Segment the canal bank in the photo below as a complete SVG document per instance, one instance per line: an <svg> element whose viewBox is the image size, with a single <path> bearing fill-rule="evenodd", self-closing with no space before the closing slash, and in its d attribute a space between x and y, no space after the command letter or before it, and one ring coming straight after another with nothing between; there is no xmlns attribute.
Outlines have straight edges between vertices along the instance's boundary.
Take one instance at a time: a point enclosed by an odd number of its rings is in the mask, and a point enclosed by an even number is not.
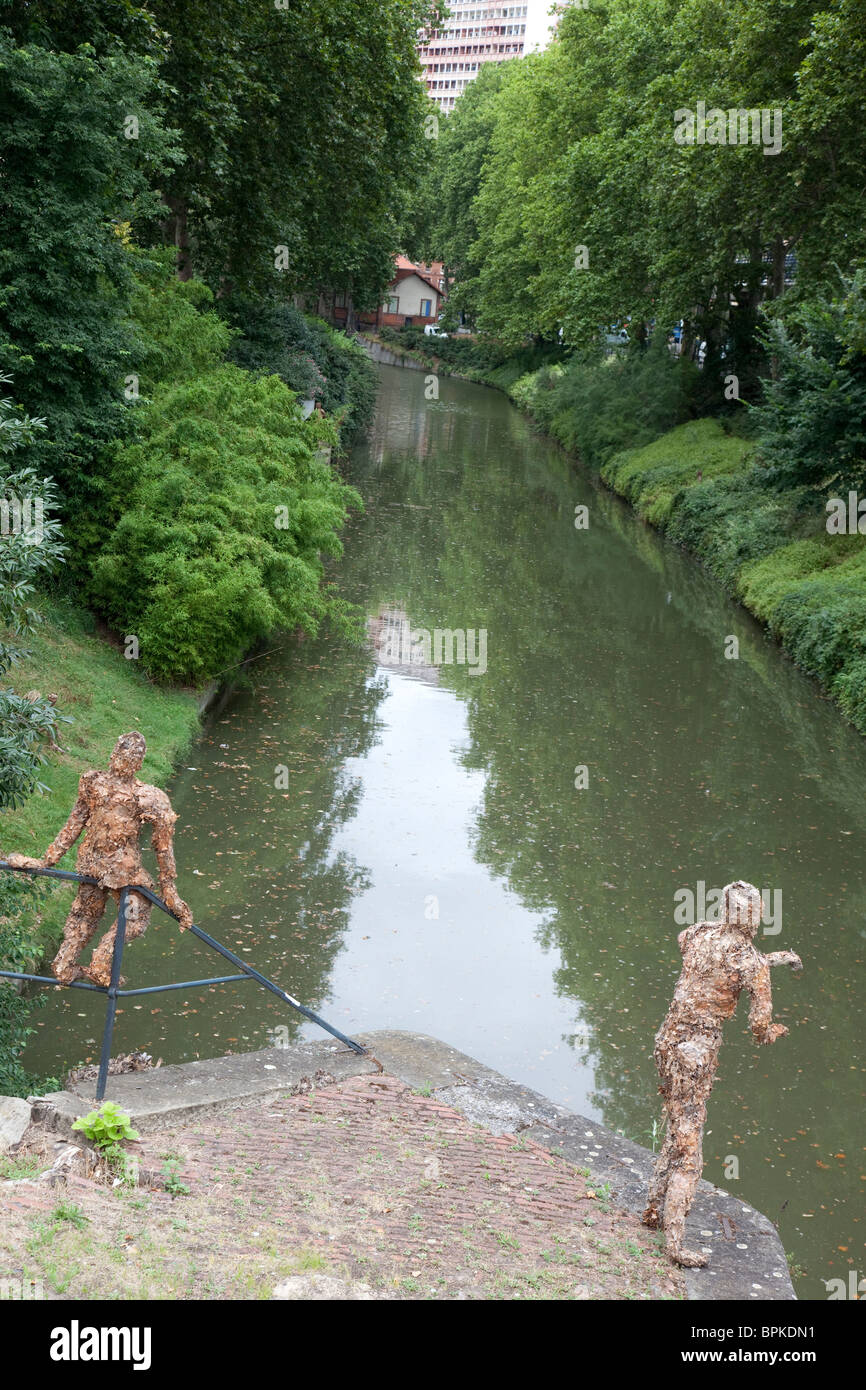
<svg viewBox="0 0 866 1390"><path fill-rule="evenodd" d="M689 1242L708 1254L708 1267L679 1271L669 1265L656 1239L640 1223L654 1154L485 1066L435 1038L398 1031L364 1034L365 1057L326 1040L111 1078L108 1097L125 1111L143 1137L139 1166L156 1173L164 1149L179 1156L177 1179L192 1185L193 1195L234 1157L246 1173L271 1172L270 1192L261 1177L251 1183L281 1209L312 1184L344 1215L322 1250L333 1258L334 1243L348 1262L348 1282L370 1273L369 1247L384 1226L400 1232L399 1271L381 1279L382 1289L423 1281L402 1294L445 1297L677 1298L758 1302L794 1299L783 1248L771 1223L733 1195L702 1182L689 1221ZM92 1084L38 1101L34 1113L58 1135L76 1141L69 1123L93 1104ZM373 1199L377 1160L394 1145L398 1141L387 1191ZM226 1144L232 1134L246 1135L236 1154ZM286 1095L302 1098L298 1105L275 1108ZM363 1193L360 1204L355 1194L360 1163ZM311 1108L316 1128L303 1120ZM315 1134L315 1160L307 1148Z"/></svg>
<svg viewBox="0 0 866 1390"><path fill-rule="evenodd" d="M333 636L295 642L255 663L255 683L212 714L172 783L181 889L202 925L348 1034L386 1028L429 1033L565 1107L649 1148L661 1117L651 1047L679 971L677 904L741 876L782 895L783 913L762 950L796 949L805 960L803 977L774 979L776 1015L791 1032L771 1049L754 1047L743 1018L729 1023L707 1128L705 1177L777 1223L801 1298L824 1298L824 1282L862 1265L861 1030L864 876L850 847L866 829L862 795L866 756L842 721L751 620L693 562L640 523L626 505L582 474L498 393L443 377L438 402L426 399L424 374L382 366L379 408L370 438L348 463L367 510L350 523L335 578L371 619L396 630L487 631L485 674L456 663L428 669ZM168 1064L251 1050L313 1036L259 996L228 986L178 994L119 1014L115 1050L143 1048ZM102 1021L92 1003L51 993L26 1056L33 1071L57 1075L97 1053ZM160 925L127 953L135 987L209 975L212 963L190 939ZM589 508L589 529L574 530L575 506ZM723 656L728 634L739 638L738 661Z"/></svg>

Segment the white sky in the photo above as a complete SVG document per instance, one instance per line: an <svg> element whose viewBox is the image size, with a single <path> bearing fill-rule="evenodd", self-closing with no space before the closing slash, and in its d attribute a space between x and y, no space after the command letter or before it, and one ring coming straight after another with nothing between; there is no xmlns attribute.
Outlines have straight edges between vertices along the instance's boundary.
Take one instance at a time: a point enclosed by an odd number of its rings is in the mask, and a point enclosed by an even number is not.
<svg viewBox="0 0 866 1390"><path fill-rule="evenodd" d="M528 11L526 21L525 52L529 52L546 47L550 40L550 29L554 21L549 12L552 6L552 0L526 0Z"/></svg>

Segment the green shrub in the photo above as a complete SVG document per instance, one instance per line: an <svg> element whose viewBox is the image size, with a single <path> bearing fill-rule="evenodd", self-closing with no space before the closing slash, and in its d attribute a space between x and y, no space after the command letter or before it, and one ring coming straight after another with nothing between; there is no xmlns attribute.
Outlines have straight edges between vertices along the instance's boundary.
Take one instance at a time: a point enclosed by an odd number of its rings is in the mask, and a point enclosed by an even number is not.
<svg viewBox="0 0 866 1390"><path fill-rule="evenodd" d="M570 359L562 376L537 392L533 410L540 422L569 450L580 454L585 463L597 468L621 450L641 447L687 419L697 374L692 364L672 358L663 343L646 350L601 360L597 357Z"/></svg>
<svg viewBox="0 0 866 1390"><path fill-rule="evenodd" d="M831 689L844 712L861 733L866 734L866 658L856 657L834 679Z"/></svg>
<svg viewBox="0 0 866 1390"><path fill-rule="evenodd" d="M222 310L238 333L229 351L230 360L251 372L278 375L294 391L304 398L317 400L327 414L337 417L342 442L347 445L370 425L374 411L377 392L377 379L375 369L364 349L351 338L320 320L303 314L291 304L276 299L254 300L232 296Z"/></svg>
<svg viewBox="0 0 866 1390"><path fill-rule="evenodd" d="M764 331L765 346L775 363L774 379L764 381L764 400L751 411L757 428L758 456L767 471L768 480L777 488L806 485L827 494L866 489L866 269L862 266L852 278L841 278L840 290L801 302L785 298Z"/></svg>
<svg viewBox="0 0 866 1390"><path fill-rule="evenodd" d="M322 587L322 555L342 553L338 535L351 505L360 505L358 494L345 486L317 451L317 439L335 437L323 421L302 421L295 397L277 377L256 377L228 364L194 380L158 391L139 417L139 440L118 451L115 485L126 497L126 508L93 568L92 596L116 629L138 637L142 666L160 678L205 683L237 663L255 642L277 629L315 632L324 617L344 617L342 604Z"/></svg>
<svg viewBox="0 0 866 1390"><path fill-rule="evenodd" d="M683 490L668 520L666 532L675 542L695 551L714 574L731 590L735 590L739 572L744 565L764 557L790 541L796 510L795 499L769 494L753 468L747 468L744 473L725 476L696 484Z"/></svg>
<svg viewBox="0 0 866 1390"><path fill-rule="evenodd" d="M151 250L147 252L136 251L137 272L130 304L137 340L135 362L141 396L147 398L160 386L187 380L210 370L221 363L232 344L234 332L213 307L214 296L205 284L195 279L181 281L176 274L176 252Z"/></svg>
<svg viewBox="0 0 866 1390"><path fill-rule="evenodd" d="M680 425L649 445L614 455L601 469L602 478L618 492L632 501L639 513L656 526L664 526L671 514L675 501L683 490L698 482L742 472L750 450L747 442L726 432L717 420L705 419Z"/></svg>
<svg viewBox="0 0 866 1390"><path fill-rule="evenodd" d="M44 432L44 422L17 414L8 398L0 399L0 501L7 503L12 524L0 536L0 680L5 681L29 654L23 643L36 631L42 617L32 604L37 583L63 560L65 550L56 516L56 490L51 482L13 456L31 448ZM64 718L44 696L28 697L5 685L0 686L0 813L21 806L33 792L46 790L39 780L46 742L56 734L59 720ZM0 874L0 958L4 968L21 972L30 968L37 951L31 924L44 892L41 884L4 870ZM27 1023L35 1002L18 994L11 980L0 982L0 1094L27 1095L38 1088L36 1079L27 1075L18 1059L32 1030ZM0 374L0 384L9 385L9 377ZM34 508L41 505L41 518ZM31 543L39 534L39 544Z"/></svg>
<svg viewBox="0 0 866 1390"><path fill-rule="evenodd" d="M797 540L781 547L762 559L744 566L738 579L738 592L748 608L763 621L771 621L779 602L804 580L840 562L845 554L841 544L835 544L825 535L824 539L810 538ZM845 542L850 538L840 537L839 542Z"/></svg>
<svg viewBox="0 0 866 1390"><path fill-rule="evenodd" d="M840 673L861 663L866 657L866 549L861 555L805 581L780 598L773 612L771 627L780 637L799 665L831 686Z"/></svg>

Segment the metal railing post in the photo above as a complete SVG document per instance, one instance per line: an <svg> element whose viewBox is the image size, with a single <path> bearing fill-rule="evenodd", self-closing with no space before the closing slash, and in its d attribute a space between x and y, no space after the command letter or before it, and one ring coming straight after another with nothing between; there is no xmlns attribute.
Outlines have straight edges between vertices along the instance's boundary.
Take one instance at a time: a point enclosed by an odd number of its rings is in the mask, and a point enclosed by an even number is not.
<svg viewBox="0 0 866 1390"><path fill-rule="evenodd" d="M153 986L130 990L120 988L120 972L126 937L129 894L134 892L152 903L173 920L178 921L177 916L158 895L144 885L128 885L121 889L109 987L76 980L66 986L52 978L25 972L0 969L0 979L16 980L103 993L107 995L107 1007L96 1093L97 1102L104 1100L118 999L131 996L211 986L251 979L274 994L303 1017L317 1025L358 1054L365 1055L366 1048L341 1032L211 936L193 923L189 929L193 935L239 968L243 974ZM63 870L14 866L0 858L0 871L19 872L76 883L97 884L97 878Z"/></svg>
<svg viewBox="0 0 866 1390"><path fill-rule="evenodd" d="M108 990L106 1015L96 1092L96 1102L100 1103L104 1099L107 1081L116 1011L121 965L125 941L129 890L123 887L120 894L116 933L109 986Z"/></svg>

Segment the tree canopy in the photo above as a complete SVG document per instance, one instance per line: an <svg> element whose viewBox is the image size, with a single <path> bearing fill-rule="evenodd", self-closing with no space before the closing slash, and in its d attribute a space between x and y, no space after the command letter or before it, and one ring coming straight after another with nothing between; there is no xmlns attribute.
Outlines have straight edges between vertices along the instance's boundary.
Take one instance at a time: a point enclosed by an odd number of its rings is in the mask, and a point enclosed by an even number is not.
<svg viewBox="0 0 866 1390"><path fill-rule="evenodd" d="M753 379L760 347L757 331L759 307L793 286L794 296L806 296L865 252L861 134L866 116L866 41L860 0L621 0L567 9L549 50L482 73L447 119L436 147L426 191L426 244L458 270L458 293L483 329L515 345L538 333L581 347L597 344L601 327L625 320L669 328L683 318L687 342L704 337L717 363L724 348L745 381ZM676 113L696 110L701 101L706 111L764 112L781 148L762 134L736 143L677 143Z"/></svg>

